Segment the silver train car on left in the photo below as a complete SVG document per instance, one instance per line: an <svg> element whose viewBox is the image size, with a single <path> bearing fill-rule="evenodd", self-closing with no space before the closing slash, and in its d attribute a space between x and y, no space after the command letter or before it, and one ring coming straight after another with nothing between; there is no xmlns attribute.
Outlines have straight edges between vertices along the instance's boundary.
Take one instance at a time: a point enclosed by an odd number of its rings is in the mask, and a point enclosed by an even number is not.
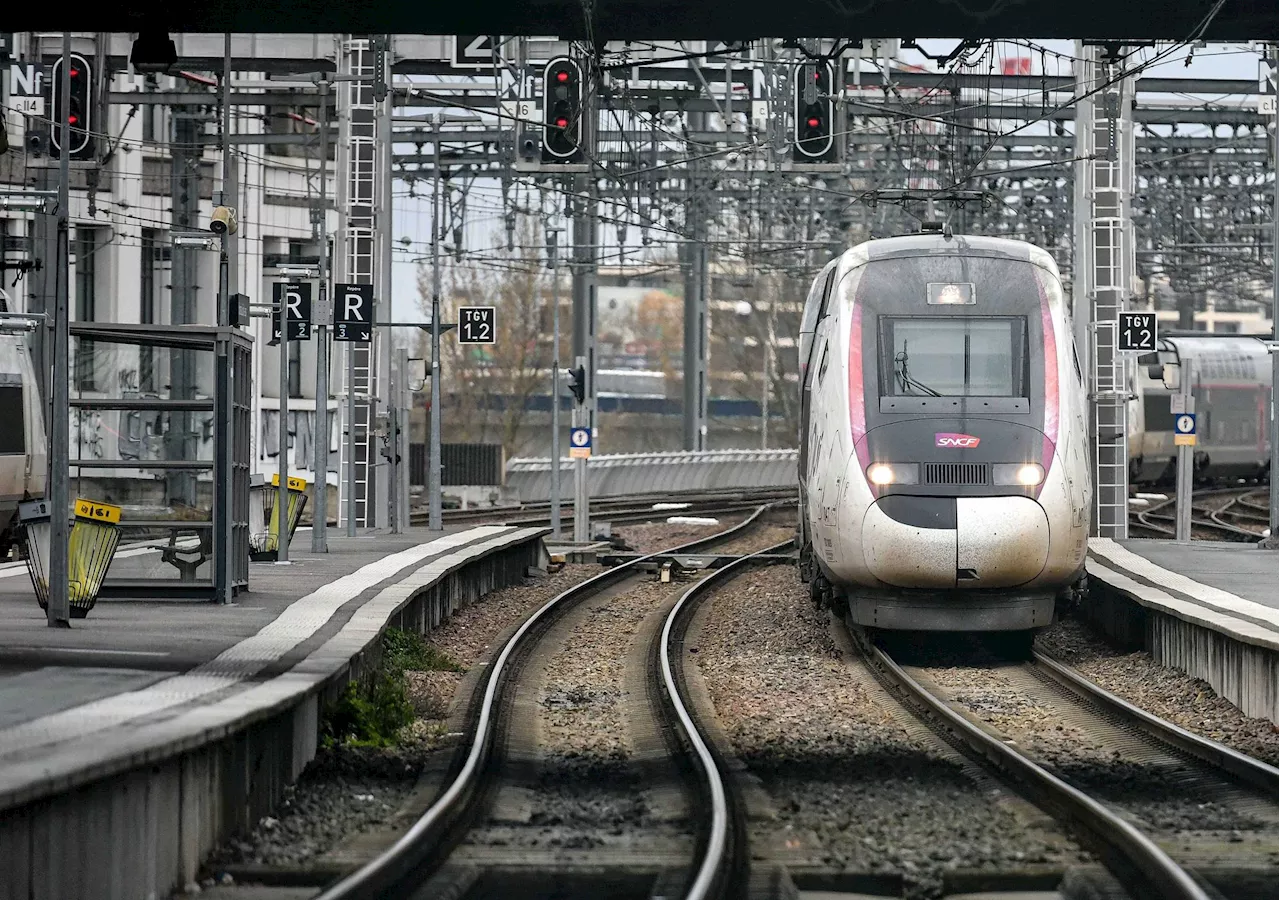
<svg viewBox="0 0 1280 900"><path fill-rule="evenodd" d="M1023 242L992 238L925 234L860 243L830 263L813 283L801 323L800 566L815 598L842 611L856 624L890 630L1030 632L1052 623L1058 599L1077 597L1083 582L1092 487L1086 452L1086 394L1056 264L1045 250Z"/></svg>
<svg viewBox="0 0 1280 900"><path fill-rule="evenodd" d="M7 557L16 539L16 512L20 501L44 497L47 477L47 444L42 403L37 384L36 374L24 335L0 332L0 559Z"/></svg>

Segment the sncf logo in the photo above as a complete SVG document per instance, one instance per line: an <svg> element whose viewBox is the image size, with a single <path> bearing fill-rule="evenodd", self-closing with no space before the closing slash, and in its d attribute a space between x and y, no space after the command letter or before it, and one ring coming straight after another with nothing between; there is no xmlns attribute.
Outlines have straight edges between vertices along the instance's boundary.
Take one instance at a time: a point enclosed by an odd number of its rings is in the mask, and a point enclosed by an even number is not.
<svg viewBox="0 0 1280 900"><path fill-rule="evenodd" d="M942 448L977 448L980 442L980 438L972 435L952 433L935 433L935 446Z"/></svg>

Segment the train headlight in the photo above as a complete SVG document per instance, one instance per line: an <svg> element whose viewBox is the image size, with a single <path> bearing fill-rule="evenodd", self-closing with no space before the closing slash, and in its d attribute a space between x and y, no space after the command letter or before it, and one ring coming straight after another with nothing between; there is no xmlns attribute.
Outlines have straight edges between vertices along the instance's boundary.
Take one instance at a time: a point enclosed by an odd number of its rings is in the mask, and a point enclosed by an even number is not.
<svg viewBox="0 0 1280 900"><path fill-rule="evenodd" d="M1015 485L1027 487L1039 485L1044 480L1045 474L1044 469L1038 464L1032 463L1024 464L1000 464L994 465L992 471L993 483L997 485Z"/></svg>
<svg viewBox="0 0 1280 900"><path fill-rule="evenodd" d="M892 484L918 484L918 464L898 464L876 463L867 468L867 475L868 481L877 486L886 486Z"/></svg>

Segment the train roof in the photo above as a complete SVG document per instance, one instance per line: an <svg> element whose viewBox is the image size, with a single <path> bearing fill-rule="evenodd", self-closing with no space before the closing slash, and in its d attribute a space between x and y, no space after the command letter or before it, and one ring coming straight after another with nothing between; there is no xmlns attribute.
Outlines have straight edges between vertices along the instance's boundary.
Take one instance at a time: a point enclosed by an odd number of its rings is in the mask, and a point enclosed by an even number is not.
<svg viewBox="0 0 1280 900"><path fill-rule="evenodd" d="M852 265L859 265L870 260L935 255L976 255L1030 262L1058 275L1058 269L1051 255L1041 247L1021 240L973 235L946 235L934 233L923 233L913 235L871 240L856 245L845 252Z"/></svg>

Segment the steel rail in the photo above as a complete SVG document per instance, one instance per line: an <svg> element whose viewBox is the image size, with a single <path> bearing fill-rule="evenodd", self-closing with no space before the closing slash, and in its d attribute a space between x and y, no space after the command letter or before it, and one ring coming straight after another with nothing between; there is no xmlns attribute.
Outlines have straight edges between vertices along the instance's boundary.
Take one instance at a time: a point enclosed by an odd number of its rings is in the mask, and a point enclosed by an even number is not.
<svg viewBox="0 0 1280 900"><path fill-rule="evenodd" d="M742 488L686 492L670 491L627 495L597 500L592 511L618 513L665 512L669 515L679 515L682 510L653 511L649 509L654 503L669 502L687 503L694 507L728 503L747 504L754 507L771 500L785 500L795 495L795 488ZM536 522L548 520L551 506L550 501L537 501L516 506L445 510L443 514L446 521L457 522L517 516L540 516L527 521ZM415 511L410 513L411 521L425 520L425 512ZM563 510L572 509L572 501L561 504Z"/></svg>
<svg viewBox="0 0 1280 900"><path fill-rule="evenodd" d="M535 626L543 624L553 613L577 600L590 596L633 573L639 563L661 554L694 550L722 541L750 528L770 506L762 505L747 519L721 532L643 557L605 571L570 588L549 600L526 618L506 642L484 676L484 690L477 714L469 751L458 773L427 811L384 853L326 889L313 900L366 900L404 896L394 889L399 881L423 868L435 850L448 838L455 823L464 818L469 806L479 794L486 764L491 754L498 705L509 661Z"/></svg>
<svg viewBox="0 0 1280 900"><path fill-rule="evenodd" d="M965 744L1000 769L1018 779L1045 804L1063 811L1103 847L1116 849L1146 881L1141 886L1155 888L1163 900L1210 900L1195 880L1149 838L1123 818L1083 792L1057 777L965 718L921 685L881 648L871 645L868 650L881 669L916 700L924 705Z"/></svg>
<svg viewBox="0 0 1280 900"><path fill-rule="evenodd" d="M1038 651L1032 651L1035 662L1045 675L1083 699L1095 704L1164 743L1189 754L1233 776L1250 786L1274 793L1280 789L1280 770L1219 743L1195 734L1150 713L1101 687L1067 665Z"/></svg>
<svg viewBox="0 0 1280 900"><path fill-rule="evenodd" d="M728 794L720 767L684 701L683 678L677 678L672 660L674 637L684 640L677 626L688 621L703 595L731 580L749 566L765 560L761 557L778 553L795 543L789 540L733 561L697 582L681 595L666 617L659 642L660 663L665 692L683 736L692 747L702 773L711 807L711 826L696 876L685 894L685 900L705 900L726 895L734 861L732 850Z"/></svg>

